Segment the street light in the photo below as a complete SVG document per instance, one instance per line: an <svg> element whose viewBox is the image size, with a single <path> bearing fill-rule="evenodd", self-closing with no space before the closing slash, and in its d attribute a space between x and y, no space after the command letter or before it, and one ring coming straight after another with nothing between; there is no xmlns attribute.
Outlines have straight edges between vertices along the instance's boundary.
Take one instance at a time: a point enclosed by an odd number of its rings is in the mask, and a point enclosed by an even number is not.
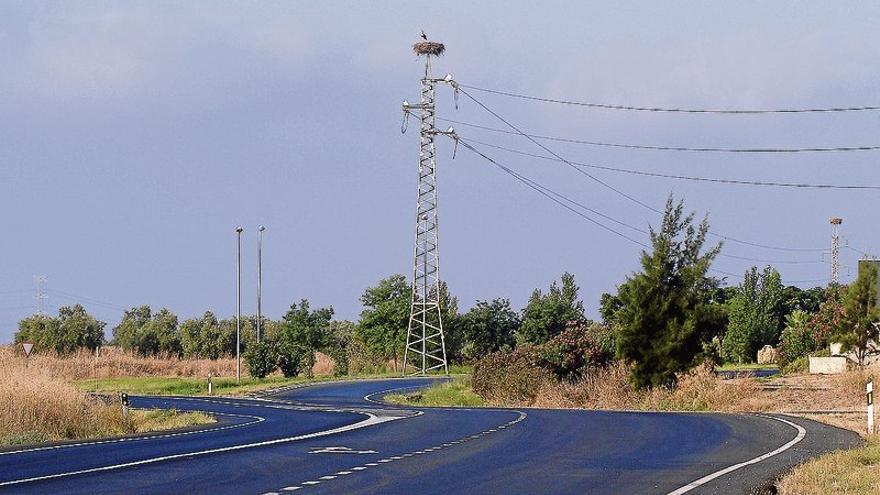
<svg viewBox="0 0 880 495"><path fill-rule="evenodd" d="M236 363L237 383L240 384L241 380L241 357L240 353L241 347L241 234L243 229L240 225L235 230L237 234L237 309L236 332Z"/></svg>
<svg viewBox="0 0 880 495"><path fill-rule="evenodd" d="M256 341L261 342L261 326L262 322L261 311L262 274L262 255L263 233L267 228L261 224L258 229L259 233L258 248L258 277L257 300L257 311L256 334Z"/></svg>

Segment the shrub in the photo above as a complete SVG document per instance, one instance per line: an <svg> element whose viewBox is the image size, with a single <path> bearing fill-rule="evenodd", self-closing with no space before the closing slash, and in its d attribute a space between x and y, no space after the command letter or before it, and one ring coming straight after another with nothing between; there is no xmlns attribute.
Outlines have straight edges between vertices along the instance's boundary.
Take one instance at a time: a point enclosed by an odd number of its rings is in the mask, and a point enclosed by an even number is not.
<svg viewBox="0 0 880 495"><path fill-rule="evenodd" d="M502 402L510 401L530 403L534 401L538 392L549 377L548 372L537 365L538 356L534 347L528 346L523 346L511 352L498 352L490 354L477 362L474 366L473 373L473 391L487 400Z"/></svg>
<svg viewBox="0 0 880 495"><path fill-rule="evenodd" d="M277 346L277 364L283 375L288 378L297 376L300 372L302 368L304 355L307 354L302 347L285 340L282 340ZM312 360L305 364L314 363L314 353L312 353Z"/></svg>
<svg viewBox="0 0 880 495"><path fill-rule="evenodd" d="M334 363L333 374L336 376L343 376L349 374L349 359L347 350L340 346L335 346L326 350L328 355L331 357Z"/></svg>
<svg viewBox="0 0 880 495"><path fill-rule="evenodd" d="M259 379L263 379L275 370L278 362L278 355L274 343L267 341L253 342L244 354L244 359L250 375L255 378Z"/></svg>
<svg viewBox="0 0 880 495"><path fill-rule="evenodd" d="M810 318L809 314L802 311L795 311L789 315L786 319L787 324L781 335L779 351L779 364L783 367L801 357L806 356L817 349L816 342L812 331L808 324Z"/></svg>
<svg viewBox="0 0 880 495"><path fill-rule="evenodd" d="M570 326L547 343L537 348L539 366L554 374L557 378L571 380L578 378L590 368L604 366L611 360L611 354L602 348L596 340L596 334L592 329L592 325L582 324L575 324Z"/></svg>
<svg viewBox="0 0 880 495"><path fill-rule="evenodd" d="M801 356L789 362L782 367L782 372L785 374L795 374L804 373L808 371L809 367L809 356Z"/></svg>

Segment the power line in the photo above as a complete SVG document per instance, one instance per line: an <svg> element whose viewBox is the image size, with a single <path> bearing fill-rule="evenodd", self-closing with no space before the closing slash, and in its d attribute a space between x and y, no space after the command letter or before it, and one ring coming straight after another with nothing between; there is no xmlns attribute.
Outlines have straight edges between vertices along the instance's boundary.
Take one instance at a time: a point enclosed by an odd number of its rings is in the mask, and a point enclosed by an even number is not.
<svg viewBox="0 0 880 495"><path fill-rule="evenodd" d="M786 108L764 109L684 108L667 107L625 105L589 102L534 96L458 83L462 87L483 92L515 98L543 102L601 109L650 112L673 113L712 114L730 114L737 115L760 114L783 114L816 113L855 112L880 110L880 106L823 107L815 108Z"/></svg>
<svg viewBox="0 0 880 495"><path fill-rule="evenodd" d="M659 214L659 210L631 196L588 173L575 165L525 133L463 89L460 89L456 82L456 89L458 90L479 106L522 136L577 171L610 190L627 199L649 210ZM795 248L770 245L737 239L731 236L719 234L710 231L709 234L723 239L728 241L760 248L790 252L820 252L825 250L821 248Z"/></svg>
<svg viewBox="0 0 880 495"><path fill-rule="evenodd" d="M579 204L561 194L553 192L551 193L549 189L501 164L492 158L477 149L464 140L459 139L459 143L468 150L480 156L511 176L563 207L592 223L620 237L647 249L650 247L647 244L632 238L612 228L605 225L577 210L557 198L563 198L573 204ZM639 231L638 228L624 223L614 219L610 219L614 222L635 230ZM602 214L603 217L610 218Z"/></svg>
<svg viewBox="0 0 880 495"><path fill-rule="evenodd" d="M880 150L880 145L845 146L835 147L817 147L783 148L774 147L768 148L738 148L667 146L615 143L603 142L536 134L529 134L501 129L488 126L438 117L438 120L492 132L526 136L530 138L558 142L603 147L665 151L696 152L747 153L797 153L820 152L838 152L871 151ZM463 89L462 93L467 94Z"/></svg>
<svg viewBox="0 0 880 495"><path fill-rule="evenodd" d="M846 185L803 183L775 182L771 181L758 181L735 179L729 179L676 175L653 172L572 161L572 164L582 167L641 176L664 178L668 179L698 181L726 184L774 187L799 188L858 190L864 189L869 190L880 190L880 185ZM469 139L471 142L519 155L551 161L560 161L555 158L505 147L472 139Z"/></svg>
<svg viewBox="0 0 880 495"><path fill-rule="evenodd" d="M581 208L617 224L645 235L651 235L648 231L619 220L585 205L551 189L523 175L504 165L477 149L466 140L459 137L458 141L462 146L480 156L505 172L557 203L593 223L609 231L646 249L651 249L648 245L602 224L565 204L556 198ZM821 264L823 261L803 260L775 260L747 257L723 253L718 254L722 257L759 263L778 264Z"/></svg>
<svg viewBox="0 0 880 495"><path fill-rule="evenodd" d="M50 292L54 293L70 300L103 306L110 309L124 311L128 309L122 306L109 302L80 295L53 289L46 289Z"/></svg>

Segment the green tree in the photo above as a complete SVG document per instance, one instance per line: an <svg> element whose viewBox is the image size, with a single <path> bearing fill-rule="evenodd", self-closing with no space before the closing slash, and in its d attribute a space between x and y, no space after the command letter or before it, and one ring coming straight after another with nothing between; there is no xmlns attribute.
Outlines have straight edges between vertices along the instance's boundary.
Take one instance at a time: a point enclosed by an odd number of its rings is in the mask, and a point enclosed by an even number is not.
<svg viewBox="0 0 880 495"><path fill-rule="evenodd" d="M843 315L836 328L835 336L842 345L842 350L854 352L858 364L862 369L872 344L876 345L880 338L880 309L877 305L878 299L877 286L878 272L876 266L872 264L866 264L865 269L860 269L857 279L846 289L843 299Z"/></svg>
<svg viewBox="0 0 880 495"><path fill-rule="evenodd" d="M634 364L632 380L637 388L673 384L676 374L693 366L702 348L701 341L711 316L705 301L705 292L717 285L717 280L705 276L711 263L720 251L721 245L703 250L709 226L707 217L696 227L693 223L693 213L684 216L682 202L675 203L671 195L667 201L660 231L650 228L651 253L642 250L641 259L642 271L632 274L619 288L619 296L623 306L616 315L621 327L617 336L617 355Z"/></svg>
<svg viewBox="0 0 880 495"><path fill-rule="evenodd" d="M201 318L185 320L180 327L180 343L182 351L184 357L215 359L222 357L224 353L220 324L215 315L207 310Z"/></svg>
<svg viewBox="0 0 880 495"><path fill-rule="evenodd" d="M33 341L37 350L51 350L60 355L68 355L80 349L85 348L93 351L103 343L105 323L97 320L85 310L82 305L60 307L58 317L50 317L42 315L34 315L19 321L19 328L14 337L14 342Z"/></svg>
<svg viewBox="0 0 880 495"><path fill-rule="evenodd" d="M768 266L761 273L755 266L747 271L737 293L730 302L728 307L729 321L728 328L723 340L723 348L724 356L727 360L741 363L753 361L759 349L764 345L775 345L778 341L780 333L780 322L782 311L782 297L783 289L779 272Z"/></svg>
<svg viewBox="0 0 880 495"><path fill-rule="evenodd" d="M259 342L253 342L243 356L246 365L251 376L258 379L262 379L269 375L277 367L278 359L278 353L274 342L266 340Z"/></svg>
<svg viewBox="0 0 880 495"><path fill-rule="evenodd" d="M779 364L784 367L795 360L808 354L816 350L816 343L809 325L811 317L810 313L802 310L794 310L786 316L786 327L782 332L780 337L779 354Z"/></svg>
<svg viewBox="0 0 880 495"><path fill-rule="evenodd" d="M161 354L173 356L180 356L182 352L177 316L164 308L154 314L149 306L141 306L125 311L122 320L113 330L114 342L125 350L131 350L143 356L153 356Z"/></svg>
<svg viewBox="0 0 880 495"><path fill-rule="evenodd" d="M412 295L412 288L403 275L396 274L379 281L377 285L366 289L360 299L364 307L356 331L356 338L363 343L369 352L378 355L384 360L393 359L397 370L398 359L405 344L406 333L410 314L410 307Z"/></svg>
<svg viewBox="0 0 880 495"><path fill-rule="evenodd" d="M490 302L484 301L478 301L468 312L461 316L460 321L461 332L463 341L462 355L465 360L472 361L481 358L487 354L515 346L515 333L521 324L519 316L511 307L509 300L497 298Z"/></svg>
<svg viewBox="0 0 880 495"><path fill-rule="evenodd" d="M282 349L291 349L295 346L301 349L304 354L302 365L307 375L311 376L313 366L315 362L315 352L323 349L327 343L328 335L327 331L334 312L332 307L311 310L308 300L302 299L298 306L295 302L283 318L279 336L283 344Z"/></svg>
<svg viewBox="0 0 880 495"><path fill-rule="evenodd" d="M551 285L549 291L544 295L540 289L534 290L523 313L522 323L516 333L516 340L518 344L542 344L563 332L570 322L585 322L583 303L578 299L579 287L575 284L574 275L566 272L561 276L561 286L554 281Z"/></svg>

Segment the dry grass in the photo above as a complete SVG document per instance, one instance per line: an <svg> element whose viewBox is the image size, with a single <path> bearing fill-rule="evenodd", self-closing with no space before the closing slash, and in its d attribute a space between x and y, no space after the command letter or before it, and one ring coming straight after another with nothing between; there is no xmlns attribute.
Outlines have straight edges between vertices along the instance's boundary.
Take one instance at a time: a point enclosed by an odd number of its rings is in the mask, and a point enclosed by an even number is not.
<svg viewBox="0 0 880 495"><path fill-rule="evenodd" d="M107 404L89 398L63 379L52 376L54 370L38 366L34 362L26 369L21 360L7 353L0 355L0 444L34 443L53 440L75 439L124 434L178 427L210 421L206 416L195 414L154 413L139 411L123 417L120 404Z"/></svg>
<svg viewBox="0 0 880 495"><path fill-rule="evenodd" d="M158 376L207 377L210 373L214 376L234 376L236 368L234 359L229 358L216 360L202 359L182 359L166 357L142 357L111 346L104 346L97 357L93 353L83 350L71 356L60 357L50 354L39 354L31 356L28 366L48 372L50 376L71 380L91 378L106 378L128 376ZM0 347L0 363L9 362L24 363L24 358L11 347Z"/></svg>
<svg viewBox="0 0 880 495"><path fill-rule="evenodd" d="M677 387L636 390L629 384L630 367L618 363L607 368L597 370L572 383L548 381L541 387L534 401L527 404L505 404L512 405L551 408L575 408L627 410L728 411L762 411L770 408L770 404L761 397L759 383L753 379L722 380L716 377L710 367L701 367L680 376Z"/></svg>
<svg viewBox="0 0 880 495"><path fill-rule="evenodd" d="M834 452L809 461L784 477L777 485L780 495L830 495L834 494L863 495L880 493L880 436L874 435L867 438L867 444L865 448Z"/></svg>

